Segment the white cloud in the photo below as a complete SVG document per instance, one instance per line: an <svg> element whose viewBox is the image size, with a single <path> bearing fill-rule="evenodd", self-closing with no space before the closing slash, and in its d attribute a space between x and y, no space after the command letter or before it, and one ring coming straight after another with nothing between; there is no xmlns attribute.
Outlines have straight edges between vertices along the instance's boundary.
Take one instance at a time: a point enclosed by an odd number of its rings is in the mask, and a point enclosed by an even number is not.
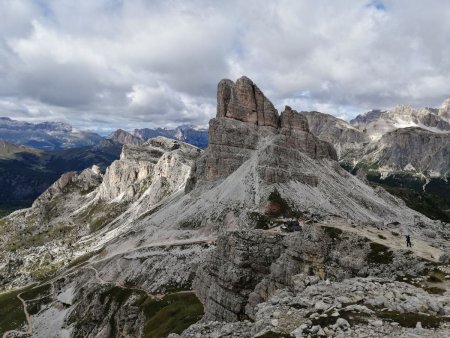
<svg viewBox="0 0 450 338"><path fill-rule="evenodd" d="M373 108L386 108L398 103L408 103L419 106L436 106L446 97L450 97L450 21L450 3L440 1L414 2L403 0L358 1L354 0L324 1L290 0L261 2L256 0L219 2L205 0L185 1L177 0L165 1L121 0L77 1L62 0L57 2L0 0L0 78L0 115L30 119L58 119L70 122L77 126L104 129L120 127L162 126L189 123L205 125L215 112L215 93L217 81L225 77L235 79L244 74L252 78L280 110L287 104L298 110L314 109L349 118L359 112Z"/></svg>

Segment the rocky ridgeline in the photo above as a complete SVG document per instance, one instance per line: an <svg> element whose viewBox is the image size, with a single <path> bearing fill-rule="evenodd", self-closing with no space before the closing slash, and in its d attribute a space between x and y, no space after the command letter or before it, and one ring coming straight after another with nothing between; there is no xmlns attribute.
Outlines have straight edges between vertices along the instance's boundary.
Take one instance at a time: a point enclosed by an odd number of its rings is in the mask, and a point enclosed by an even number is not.
<svg viewBox="0 0 450 338"><path fill-rule="evenodd" d="M178 191L183 190L195 158L199 156L199 148L177 141L158 137L145 142L142 146L124 145L120 160L115 161L103 175L96 165L79 173L70 172L63 175L34 202L31 208L18 211L1 220L1 242L0 256L2 260L0 265L1 287L16 285L23 285L29 281L49 275L70 262L82 253L90 250L99 245L96 236L105 230L113 231L117 226L133 220L136 214L147 211L164 198ZM84 235L89 241L78 242Z"/></svg>
<svg viewBox="0 0 450 338"><path fill-rule="evenodd" d="M155 195L151 203L157 201L171 193L177 191L183 187L191 171L191 168L195 159L199 154L199 150L196 148L187 144L161 137L156 137L145 142L142 146L124 145L121 156L119 161L115 161L106 171L104 179L99 189L98 194L99 199L107 201L116 199L135 200L141 196L150 186L154 187L154 191L159 193L159 196Z"/></svg>
<svg viewBox="0 0 450 338"><path fill-rule="evenodd" d="M198 163L197 176L211 181L228 176L243 164L261 144L265 142L269 144L266 148L267 156L273 163L262 163L258 168L262 177L270 183L276 183L285 182L292 179L292 171L285 162L289 159L298 159L305 154L314 159L328 158L337 159L336 152L330 144L316 138L309 130L308 123L305 117L288 107L279 115L271 102L267 99L259 88L247 77L242 77L234 83L230 80L223 80L218 84L217 103L217 117L210 121L209 134L209 147L202 161Z"/></svg>
<svg viewBox="0 0 450 338"><path fill-rule="evenodd" d="M358 115L356 118L350 121L352 125L367 134L370 139L375 140L379 139L384 133L400 128L411 126L416 126L436 132L441 132L446 133L450 132L449 105L449 100L445 100L440 108L430 108L416 109L408 105L398 105L387 111L381 111L377 110Z"/></svg>

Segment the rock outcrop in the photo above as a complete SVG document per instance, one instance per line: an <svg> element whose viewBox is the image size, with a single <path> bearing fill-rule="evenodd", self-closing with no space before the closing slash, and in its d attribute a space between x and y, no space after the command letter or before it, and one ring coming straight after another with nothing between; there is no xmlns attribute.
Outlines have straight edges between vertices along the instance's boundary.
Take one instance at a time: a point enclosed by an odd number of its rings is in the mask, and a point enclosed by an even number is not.
<svg viewBox="0 0 450 338"><path fill-rule="evenodd" d="M217 99L217 117L210 121L209 138L209 146L202 163L198 163L197 180L213 181L228 176L249 159L258 147L265 143L273 145L267 147L267 151L272 153L272 163L268 163L267 169L264 162L260 165L262 173L271 183L284 182L288 179L287 166L283 161L298 158L304 154L314 159L326 158L336 160L337 156L335 151L329 143L320 140L310 133L307 120L304 116L287 106L280 116L272 104L252 81L246 77L242 77L234 83L230 80L219 81Z"/></svg>
<svg viewBox="0 0 450 338"><path fill-rule="evenodd" d="M421 337L438 338L448 336L450 329L448 318L450 311L450 296L448 292L442 295L430 293L417 286L384 278L366 277L356 277L339 281L331 281L298 274L299 287L295 292L280 289L266 301L257 305L254 322L248 320L231 322L209 321L202 321L193 325L180 335L172 334L169 338L208 337L217 337L248 338L261 336L278 337L328 337L349 338L372 337L376 338L393 337Z"/></svg>
<svg viewBox="0 0 450 338"><path fill-rule="evenodd" d="M338 281L357 276L378 276L389 277L409 274L416 275L425 270L426 264L418 259L405 256L403 251L393 251L383 245L370 242L365 238L330 227L307 226L299 233L285 235L261 231L247 231L233 232L219 238L216 247L204 264L200 266L194 284L198 296L205 306L205 320L234 321L248 318L255 319L255 309L256 305L269 299L277 290L284 289L294 291L301 290L309 284L308 280L326 280Z"/></svg>
<svg viewBox="0 0 450 338"><path fill-rule="evenodd" d="M1 221L2 230L7 234L0 239L0 243L4 249L0 251L0 255L7 254L4 264L0 264L0 274L6 269L10 275L1 282L7 283L27 283L36 272L59 268L63 263L85 252L87 246L98 246L99 240L77 242L82 236L97 236L102 229L109 228L114 233L115 227L134 221L143 213L147 212L163 199L177 192L182 192L195 160L200 154L200 149L185 143L160 137L146 141L142 146L124 145L120 159L112 163L103 175L98 165L79 172L69 172L63 175L35 200L31 208L18 211ZM19 257L27 257L27 260L21 260L21 265L11 265Z"/></svg>

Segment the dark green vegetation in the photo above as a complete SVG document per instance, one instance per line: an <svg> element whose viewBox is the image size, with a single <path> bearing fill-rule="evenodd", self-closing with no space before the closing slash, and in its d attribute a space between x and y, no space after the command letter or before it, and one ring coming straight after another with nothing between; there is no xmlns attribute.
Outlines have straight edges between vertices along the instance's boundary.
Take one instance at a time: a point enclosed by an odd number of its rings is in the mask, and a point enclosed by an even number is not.
<svg viewBox="0 0 450 338"><path fill-rule="evenodd" d="M95 164L104 169L111 164L114 160L118 159L121 151L121 145L108 140L106 140L99 145L79 148L51 151L42 151L38 153L21 152L14 154L14 157L0 160L0 215L14 210L31 206L32 202L46 189L64 173L71 171L80 171L89 167Z"/></svg>
<svg viewBox="0 0 450 338"><path fill-rule="evenodd" d="M104 249L102 247L101 249L94 251L92 251L77 257L71 261L70 262L67 266L67 268L71 268L76 266L79 265L83 265L91 258L99 253Z"/></svg>
<svg viewBox="0 0 450 338"><path fill-rule="evenodd" d="M153 338L167 337L168 333L181 333L188 327L201 319L204 313L202 304L192 292L182 292L169 294L160 300L152 298L142 291L129 288L113 287L100 293L100 301L105 305L105 309L115 308L115 311L124 306L129 306L136 307L145 315L144 330L144 337ZM77 325L92 325L91 320L87 319L79 321L77 318ZM111 327L115 330L120 323L115 323L114 314L111 318ZM111 336L115 336L116 332L111 332ZM130 306L130 299L132 302Z"/></svg>
<svg viewBox="0 0 450 338"><path fill-rule="evenodd" d="M28 204L23 204L25 205L16 204L18 205L11 205L3 207L0 207L0 218L1 218L8 215L14 211L20 209L27 207Z"/></svg>
<svg viewBox="0 0 450 338"><path fill-rule="evenodd" d="M393 253L385 246L381 244L375 242L371 242L370 245L371 250L370 251L368 256L367 259L369 263L382 264L389 264L393 262Z"/></svg>
<svg viewBox="0 0 450 338"><path fill-rule="evenodd" d="M51 293L51 288L50 284L45 284L31 288L24 292L21 296L27 303L27 309L30 315L37 314L42 308L44 306L52 302L53 300Z"/></svg>
<svg viewBox="0 0 450 338"><path fill-rule="evenodd" d="M436 294L440 295L444 294L446 290L438 287L424 287L423 289L427 292L431 294Z"/></svg>
<svg viewBox="0 0 450 338"><path fill-rule="evenodd" d="M382 185L388 192L404 200L407 206L427 216L432 219L440 220L446 222L450 222L450 199L426 192L420 192L407 188Z"/></svg>
<svg viewBox="0 0 450 338"><path fill-rule="evenodd" d="M140 306L144 312L146 319L144 330L144 337L151 338L156 338L165 337L170 333L182 333L188 327L201 319L204 313L202 305L193 293L180 293L176 294L169 294L159 301L153 300L146 297L145 301L140 300Z"/></svg>
<svg viewBox="0 0 450 338"><path fill-rule="evenodd" d="M18 294L24 290L17 290L12 292L4 293L0 294L0 337L5 332L9 330L19 329L21 326L26 324L26 319L21 301L17 297Z"/></svg>
<svg viewBox="0 0 450 338"><path fill-rule="evenodd" d="M50 284L45 284L38 286L29 288L24 292L22 293L21 297L26 301L38 298L41 298L49 295L51 288Z"/></svg>
<svg viewBox="0 0 450 338"><path fill-rule="evenodd" d="M396 322L403 327L415 328L418 321L421 322L423 328L438 328L442 322L450 322L450 317L442 317L419 313L403 313L396 311L391 311L383 308L366 305L369 308L375 312L376 317L388 322ZM361 324L367 324L369 319L374 319L373 315L368 315L368 314L356 311L339 310L339 317L346 319L350 324L351 326ZM334 324L338 318L330 316L332 311L328 311L326 317L319 317L312 320L312 325L319 325L323 327ZM350 303L345 305L351 305Z"/></svg>
<svg viewBox="0 0 450 338"><path fill-rule="evenodd" d="M84 212L80 214L79 219L81 223L89 224L89 229L91 233L95 232L101 229L113 220L123 212L125 211L125 205L118 203L108 203L98 202Z"/></svg>
<svg viewBox="0 0 450 338"><path fill-rule="evenodd" d="M322 226L324 227L322 227L325 232L330 238L334 240L339 238L343 232L342 230L334 227Z"/></svg>
<svg viewBox="0 0 450 338"><path fill-rule="evenodd" d="M341 164L343 168L355 175L358 170L363 170L366 174L369 181L373 187L379 186L385 189L390 193L404 200L407 206L427 216L432 219L439 220L446 222L450 222L450 181L447 182L442 179L432 178L428 183L422 178L408 174L402 173L396 173L385 178L383 180L376 164L371 164L359 163L355 168L351 167L345 164ZM425 191L422 190L426 183Z"/></svg>
<svg viewBox="0 0 450 338"><path fill-rule="evenodd" d="M440 283L445 281L445 273L437 269L434 269L430 274L428 278L428 281L434 283Z"/></svg>
<svg viewBox="0 0 450 338"><path fill-rule="evenodd" d="M272 219L262 214L255 212L253 212L249 214L250 218L254 221L256 230L257 229L262 229L266 230L270 229L272 225Z"/></svg>
<svg viewBox="0 0 450 338"><path fill-rule="evenodd" d="M291 208L286 200L282 198L277 189L270 193L269 198L268 196L269 205L266 212L267 215L273 217L288 216L297 217L301 216L299 212Z"/></svg>
<svg viewBox="0 0 450 338"><path fill-rule="evenodd" d="M271 192L268 198L268 204L266 210L264 214L257 212L251 212L249 216L253 222L256 229L262 229L266 230L283 223L282 221L276 218L283 217L293 217L297 218L301 216L301 213L291 208L289 204L286 200L282 198L277 189Z"/></svg>

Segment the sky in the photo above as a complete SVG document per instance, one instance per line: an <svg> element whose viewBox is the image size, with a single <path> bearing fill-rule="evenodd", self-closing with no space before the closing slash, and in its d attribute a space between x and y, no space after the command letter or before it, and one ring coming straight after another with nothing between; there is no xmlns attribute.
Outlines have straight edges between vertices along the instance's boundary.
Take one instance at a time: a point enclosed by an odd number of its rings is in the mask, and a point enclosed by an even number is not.
<svg viewBox="0 0 450 338"><path fill-rule="evenodd" d="M118 128L173 127L182 124L207 126L208 120L215 116L217 83L223 78L235 80L244 74L252 79L281 112L286 104L297 110L319 110L348 120L360 113L372 109L386 109L398 104L409 104L416 107L438 107L450 94L450 1L371 0L367 1L347 0L263 0L220 1L204 0L122 0L0 0L0 115L27 121L65 121L77 127L105 133Z"/></svg>

